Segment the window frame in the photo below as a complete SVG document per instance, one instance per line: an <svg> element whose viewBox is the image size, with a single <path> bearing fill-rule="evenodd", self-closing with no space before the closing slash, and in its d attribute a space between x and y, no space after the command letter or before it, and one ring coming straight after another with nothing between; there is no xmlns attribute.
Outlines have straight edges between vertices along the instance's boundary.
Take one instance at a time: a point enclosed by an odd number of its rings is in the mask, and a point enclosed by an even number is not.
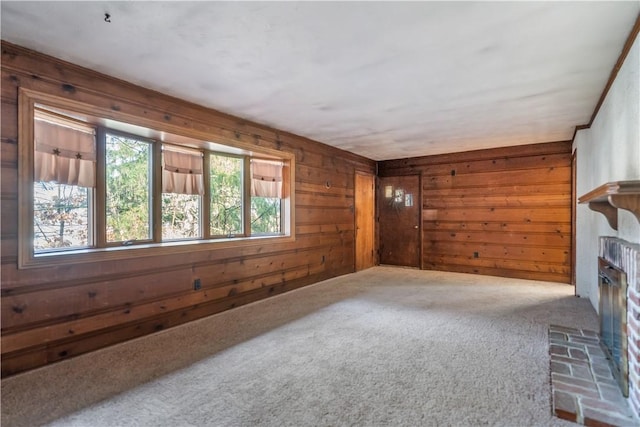
<svg viewBox="0 0 640 427"><path fill-rule="evenodd" d="M240 140L239 134L234 132L235 139L224 134L225 130L203 131L203 127L188 123L183 127L92 105L19 87L18 104L19 159L18 170L19 209L18 236L18 265L20 269L68 264L75 264L211 250L295 241L295 153L257 146ZM34 253L34 187L34 114L37 105L70 112L97 128L96 138L103 137L102 133L111 131L147 141L152 140L152 221L152 241L130 245L111 245L106 243L106 213L102 215L93 214L91 219L94 244L102 247ZM204 175L205 194L201 200L201 237L197 239L186 239L162 241L161 198L155 195L162 194L161 181L161 149L163 144L183 145L160 137L136 134L106 125L110 121L116 121L126 126L141 127L160 136L166 134L189 140L189 144L184 144L185 148L203 151L204 157L203 162L208 162L209 153L244 157L243 210L243 235L222 238L210 235L209 221L204 221L205 215L209 216L209 168ZM264 158L283 161L283 196L281 200L281 235L250 235L250 211L251 205L249 163L251 158ZM97 185L92 192L92 209L104 211L106 185ZM96 161L96 179L104 180L104 162ZM104 146L97 142L97 156L104 156ZM219 150L221 146L228 148L229 152Z"/></svg>
<svg viewBox="0 0 640 427"><path fill-rule="evenodd" d="M104 197L97 197L94 203L96 213L94 213L94 222L105 225L102 227L95 226L94 233L99 237L97 247L90 249L99 249L103 247L114 247L140 245L156 242L155 225L156 224L154 215L156 210L154 194L155 194L155 181L158 179L155 164L158 149L156 141L152 139L121 131L101 126L97 126L96 142L98 154L96 164L96 189L100 189L97 193ZM124 138L146 143L150 145L150 161L148 175L150 180L149 191L150 189L148 206L149 212L149 238L142 240L121 240L109 241L107 238L106 194L107 186L106 182L100 183L100 179L106 177L106 141L107 135ZM97 212L104 212L104 215L98 215Z"/></svg>
<svg viewBox="0 0 640 427"><path fill-rule="evenodd" d="M244 156L235 154L211 150L207 152L205 159L206 163L205 167L207 173L205 173L206 179L206 189L210 190L211 186L211 158L210 160L211 155L222 156L241 159L243 160L242 165L242 204L241 209L243 222L242 227L242 232L228 236L222 235L211 234L211 196L210 192L205 193L207 194L206 201L208 210L207 214L208 218L206 230L208 240L209 239L242 238L246 237L250 237L249 232L250 228L247 227L246 214L246 206L248 192L249 175L247 174L248 156Z"/></svg>
<svg viewBox="0 0 640 427"><path fill-rule="evenodd" d="M170 142L157 141L153 148L159 150L158 159L158 165L153 169L158 171L159 176L154 178L154 183L159 182L159 193L154 190L152 196L157 194L159 199L158 206L159 212L153 223L155 225L155 220L159 221L159 226L154 228L154 236L157 236L158 242L187 242L197 240L206 240L211 238L204 229L206 223L204 214L209 212L204 205L208 202L210 195L206 190L209 180L205 177L207 168L205 163L208 159L209 151L200 149L194 149ZM162 178L164 163L164 156L163 152L165 147L171 147L171 146L193 153L197 152L200 154L202 163L203 185L205 191L203 195L198 195L200 199L198 210L198 224L200 232L200 237L196 238L181 238L169 239L163 240L162 231L164 224L162 223L163 207L162 202L163 194L171 194L163 192L162 183ZM153 165L156 165L155 158ZM156 212L155 208L152 212ZM156 230L159 234L155 234ZM166 148L170 151L172 149Z"/></svg>

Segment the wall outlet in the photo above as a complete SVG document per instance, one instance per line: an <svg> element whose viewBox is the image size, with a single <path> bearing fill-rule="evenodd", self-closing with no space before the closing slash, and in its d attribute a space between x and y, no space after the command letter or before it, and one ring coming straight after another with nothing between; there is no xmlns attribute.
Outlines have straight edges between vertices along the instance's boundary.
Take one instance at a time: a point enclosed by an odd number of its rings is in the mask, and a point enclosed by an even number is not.
<svg viewBox="0 0 640 427"><path fill-rule="evenodd" d="M200 290L201 288L201 279L199 278L196 279L195 278L193 284L194 290Z"/></svg>

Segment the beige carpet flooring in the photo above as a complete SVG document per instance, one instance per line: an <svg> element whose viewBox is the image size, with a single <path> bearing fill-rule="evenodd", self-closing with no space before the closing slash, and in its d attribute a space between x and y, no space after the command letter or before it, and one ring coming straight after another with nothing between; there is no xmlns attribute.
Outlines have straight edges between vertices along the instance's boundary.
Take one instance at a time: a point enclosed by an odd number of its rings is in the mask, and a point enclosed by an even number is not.
<svg viewBox="0 0 640 427"><path fill-rule="evenodd" d="M552 283L386 267L379 267L337 278L184 325L3 380L2 385L2 427L48 424L55 426L470 426L491 425L514 426L572 426L551 416L547 330L550 324L597 330L597 317L588 300L574 297L572 286Z"/></svg>

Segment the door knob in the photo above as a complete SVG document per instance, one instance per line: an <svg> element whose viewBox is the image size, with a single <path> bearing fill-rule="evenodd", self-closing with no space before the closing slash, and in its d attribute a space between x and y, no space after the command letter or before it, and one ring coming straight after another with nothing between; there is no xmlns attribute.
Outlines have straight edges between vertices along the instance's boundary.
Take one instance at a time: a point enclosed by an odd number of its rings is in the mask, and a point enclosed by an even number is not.
<svg viewBox="0 0 640 427"><path fill-rule="evenodd" d="M414 229L418 229L419 227L420 226L416 225L415 224Z"/></svg>

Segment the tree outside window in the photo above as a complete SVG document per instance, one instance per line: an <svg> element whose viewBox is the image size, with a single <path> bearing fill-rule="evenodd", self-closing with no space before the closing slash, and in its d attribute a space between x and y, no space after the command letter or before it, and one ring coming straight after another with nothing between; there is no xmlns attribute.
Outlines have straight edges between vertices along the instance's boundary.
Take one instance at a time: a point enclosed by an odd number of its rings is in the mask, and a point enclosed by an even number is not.
<svg viewBox="0 0 640 427"><path fill-rule="evenodd" d="M210 232L212 236L225 236L229 237L242 234L243 230L243 158L234 157L217 154L210 154L210 198L211 202L210 209Z"/></svg>
<svg viewBox="0 0 640 427"><path fill-rule="evenodd" d="M110 133L106 133L106 140L106 231L107 242L128 242L151 239L151 217L150 213L151 191L151 143Z"/></svg>
<svg viewBox="0 0 640 427"><path fill-rule="evenodd" d="M33 136L20 154L32 170L20 174L21 183L33 189L33 199L26 201L29 213L19 229L28 237L20 248L22 265L52 262L46 254L55 255L77 249L104 249L115 246L151 245L174 240L196 240L241 238L259 235L283 235L285 210L292 207L291 201L283 196L283 168L286 162L277 157L259 158L240 149L225 146L178 135L163 134L163 141L150 139L149 135L159 135L151 129L142 129L143 137L131 132L137 127L116 121L108 128L82 120L81 114L37 103L32 104L34 113L21 130L21 135ZM98 251L84 251L88 258L97 259ZM214 144L217 151L209 151Z"/></svg>

